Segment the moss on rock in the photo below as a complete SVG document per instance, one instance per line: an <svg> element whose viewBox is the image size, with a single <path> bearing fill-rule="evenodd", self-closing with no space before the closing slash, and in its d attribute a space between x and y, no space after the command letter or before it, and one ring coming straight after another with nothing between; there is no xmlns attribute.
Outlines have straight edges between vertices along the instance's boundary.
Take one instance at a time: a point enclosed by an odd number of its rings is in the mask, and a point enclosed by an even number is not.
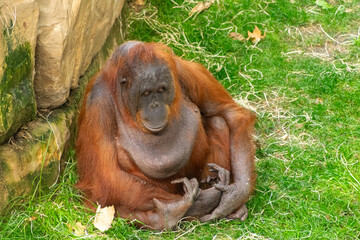
<svg viewBox="0 0 360 240"><path fill-rule="evenodd" d="M83 95L87 84L101 68L115 48L123 42L121 31L124 31L124 25L120 16L115 22L111 30L107 40L98 54L93 58L92 63L87 70L84 75L80 78L78 87L72 90L68 102L55 110L39 113L35 120L27 123L24 128L14 135L14 144L0 144L0 214L5 214L10 208L6 207L9 202L15 197L31 193L40 183L41 187L41 191L46 191L47 187L56 182L57 178L61 172L60 168L68 150L74 144L76 137L76 122L79 106L82 102ZM41 177L41 182L39 183Z"/></svg>
<svg viewBox="0 0 360 240"><path fill-rule="evenodd" d="M4 59L3 72L0 82L0 144L4 142L18 130L21 126L23 124L33 119L36 113L36 106L33 88L32 72L33 64L31 54L31 47L28 41L14 48L11 43L12 41L10 37L5 38L8 48L7 54Z"/></svg>

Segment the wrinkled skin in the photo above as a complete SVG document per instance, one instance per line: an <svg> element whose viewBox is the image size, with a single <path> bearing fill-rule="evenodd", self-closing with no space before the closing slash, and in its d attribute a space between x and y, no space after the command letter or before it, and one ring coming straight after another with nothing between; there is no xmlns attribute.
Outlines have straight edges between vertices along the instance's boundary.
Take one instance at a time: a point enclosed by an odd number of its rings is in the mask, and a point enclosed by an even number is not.
<svg viewBox="0 0 360 240"><path fill-rule="evenodd" d="M78 163L79 181L76 186L82 190L87 198L86 205L93 209L96 202L103 206L114 205L119 216L128 219L137 219L139 223L153 229L173 229L182 218L195 218L206 221L227 217L231 219L245 220L248 214L246 204L254 188L256 175L254 168L254 145L252 139L252 132L255 119L252 113L236 104L227 92L205 68L199 64L183 60L172 54L170 49L160 44L131 41L120 46L114 53L107 64L88 86L79 118L79 132L76 148Z"/></svg>

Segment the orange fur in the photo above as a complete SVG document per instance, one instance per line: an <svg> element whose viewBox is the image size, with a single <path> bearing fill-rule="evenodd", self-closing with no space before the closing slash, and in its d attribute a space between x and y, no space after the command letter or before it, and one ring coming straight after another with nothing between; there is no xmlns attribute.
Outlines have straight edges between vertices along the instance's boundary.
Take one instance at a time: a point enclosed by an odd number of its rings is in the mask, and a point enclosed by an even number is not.
<svg viewBox="0 0 360 240"><path fill-rule="evenodd" d="M215 78L200 64L186 61L176 57L168 47L154 43L148 43L130 49L127 60L114 55L102 70L88 85L79 117L78 125L79 131L76 147L78 162L79 181L77 187L82 190L89 200L88 204L97 202L103 206L114 205L120 217L131 219L137 219L146 224L159 229L163 228L166 221L155 207L152 199L156 198L165 202L170 202L180 200L183 193L182 186L171 184L171 180L182 177L202 179L208 176L207 163L215 163L222 167L231 171L232 181L242 180L245 176L250 178L250 182L247 199L254 188L256 178L254 160L254 146L251 136L255 119L254 115L247 110L237 105L231 97ZM126 106L119 104L116 100L115 90L120 68L125 76L134 62L139 60L144 63L151 63L155 57L162 60L170 68L175 87L175 98L170 107L170 118L179 116L181 99L187 98L197 106L202 116L202 124L198 130L196 140L190 160L184 168L175 175L168 179L152 179L144 175L135 164L128 153L117 143L117 139L121 133L117 129L116 119L120 117L128 126L141 129L136 120L132 119ZM239 158L241 168L234 169L234 156ZM220 122L212 121L219 116Z"/></svg>

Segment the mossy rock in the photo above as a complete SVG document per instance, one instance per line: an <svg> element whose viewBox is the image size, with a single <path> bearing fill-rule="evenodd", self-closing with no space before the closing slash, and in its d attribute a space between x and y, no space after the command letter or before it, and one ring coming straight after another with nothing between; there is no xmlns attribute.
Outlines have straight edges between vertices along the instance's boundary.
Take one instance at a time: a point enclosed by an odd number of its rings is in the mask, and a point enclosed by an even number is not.
<svg viewBox="0 0 360 240"><path fill-rule="evenodd" d="M25 123L33 119L36 114L36 106L33 85L33 62L31 52L31 48L29 42L26 42L14 48L11 43L13 39L5 36L5 40L7 43L7 53L4 58L4 61L0 83L0 144L6 141Z"/></svg>
<svg viewBox="0 0 360 240"><path fill-rule="evenodd" d="M35 190L45 191L50 186L55 183L62 170L63 165L63 161L66 157L68 149L73 148L76 137L76 120L78 113L79 106L81 105L84 92L87 84L100 69L114 49L123 42L122 36L119 31L124 31L121 18L117 18L111 30L106 42L100 51L93 59L92 63L89 67L84 75L80 78L78 87L71 92L68 102L62 106L54 110L46 112L40 112L33 121L28 122L24 127L14 135L12 143L0 144L0 213L6 214L10 201L16 197L31 193Z"/></svg>

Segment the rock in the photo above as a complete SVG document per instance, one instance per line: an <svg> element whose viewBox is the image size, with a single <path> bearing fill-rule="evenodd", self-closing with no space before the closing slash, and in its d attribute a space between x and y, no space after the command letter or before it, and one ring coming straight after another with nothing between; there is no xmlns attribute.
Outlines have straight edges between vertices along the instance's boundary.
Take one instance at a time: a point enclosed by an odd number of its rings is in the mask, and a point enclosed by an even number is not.
<svg viewBox="0 0 360 240"><path fill-rule="evenodd" d="M38 6L35 0L4 0L0 2L0 16L1 20L0 25L0 66L2 66L0 72L0 144L8 140L22 125L35 117L36 111L36 106L33 87L34 63L34 56L36 43L37 29L37 21L39 13Z"/></svg>
<svg viewBox="0 0 360 240"><path fill-rule="evenodd" d="M16 144L8 144L0 146L0 191L2 188L2 194L0 194L0 210L5 207L8 201L16 196L20 196L32 192L39 186L50 186L56 182L60 174L60 166L62 155L70 137L70 132L68 126L73 119L74 111L63 111L57 114L55 113L46 120L40 120L29 122L26 126L26 130L19 131L16 135Z"/></svg>
<svg viewBox="0 0 360 240"><path fill-rule="evenodd" d="M101 0L67 0L59 1L37 0L40 11L38 33L38 39L36 51L36 61L35 90L37 103L39 108L54 108L63 104L67 99L69 95L70 89L77 86L79 77L85 72L94 56L102 47L116 18L121 12L124 0L109 0L105 1Z"/></svg>
<svg viewBox="0 0 360 240"><path fill-rule="evenodd" d="M32 193L41 186L41 190L44 191L50 186L56 183L63 166L63 160L67 158L67 151L71 148L73 148L76 135L76 122L79 106L82 102L83 94L88 82L98 71L115 48L123 42L122 23L119 18L117 18L103 47L97 55L92 60L91 64L79 81L78 87L72 91L68 102L61 107L52 111L42 112L32 121L28 123L14 136L11 144L8 143L0 145L0 213L6 213L6 210L12 210L6 207L10 200L15 197Z"/></svg>

